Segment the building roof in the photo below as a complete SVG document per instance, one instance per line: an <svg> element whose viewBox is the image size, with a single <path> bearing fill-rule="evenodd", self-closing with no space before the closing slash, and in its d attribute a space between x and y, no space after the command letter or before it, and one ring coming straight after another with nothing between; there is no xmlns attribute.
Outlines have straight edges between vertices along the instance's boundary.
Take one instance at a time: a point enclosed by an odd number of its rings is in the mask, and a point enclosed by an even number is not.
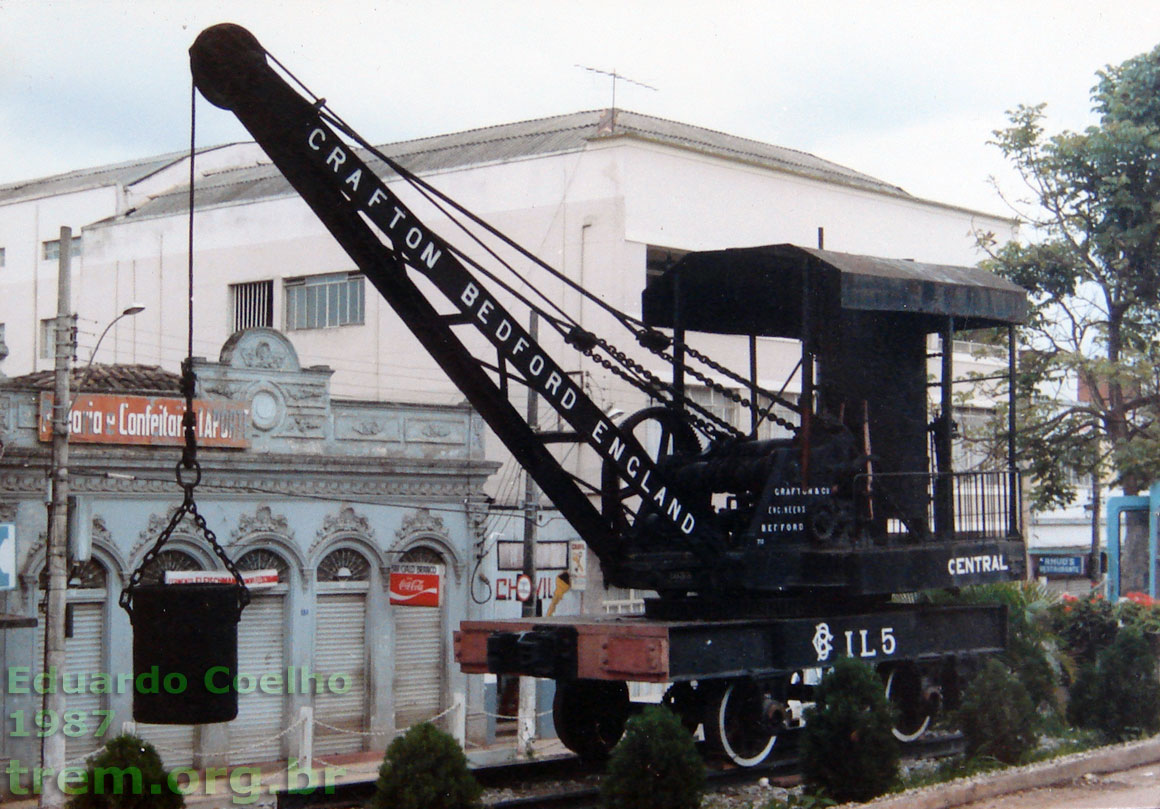
<svg viewBox="0 0 1160 809"><path fill-rule="evenodd" d="M123 393L172 395L180 392L180 376L156 366L133 364L94 364L87 370L82 367L72 367L70 375L70 390L75 396L82 379L84 391L88 393ZM38 390L54 390L55 371L46 370L4 380L5 386Z"/></svg>
<svg viewBox="0 0 1160 809"><path fill-rule="evenodd" d="M77 170L47 177L26 180L0 185L0 204L26 199L66 194L112 185L127 186L140 181L188 157L188 151L171 153L115 164Z"/></svg>
<svg viewBox="0 0 1160 809"><path fill-rule="evenodd" d="M581 151L596 141L619 138L635 138L763 167L896 196L911 197L901 188L810 154L700 127L622 110L595 110L494 126L388 144L377 148L415 173L423 174L467 166L500 163L524 158ZM199 208L271 198L295 193L274 165L266 164L214 172L197 181L195 203ZM126 213L126 218L175 215L188 210L188 187L171 189ZM367 159L372 168L385 176L390 173L379 160Z"/></svg>

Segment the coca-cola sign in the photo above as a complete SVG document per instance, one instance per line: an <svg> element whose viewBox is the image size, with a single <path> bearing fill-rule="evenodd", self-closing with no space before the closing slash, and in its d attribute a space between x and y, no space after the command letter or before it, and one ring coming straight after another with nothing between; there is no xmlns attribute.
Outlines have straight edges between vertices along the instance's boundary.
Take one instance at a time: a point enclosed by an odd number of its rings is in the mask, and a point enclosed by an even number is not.
<svg viewBox="0 0 1160 809"><path fill-rule="evenodd" d="M425 607L439 607L441 594L441 566L433 564L400 563L392 566L389 579L390 605Z"/></svg>

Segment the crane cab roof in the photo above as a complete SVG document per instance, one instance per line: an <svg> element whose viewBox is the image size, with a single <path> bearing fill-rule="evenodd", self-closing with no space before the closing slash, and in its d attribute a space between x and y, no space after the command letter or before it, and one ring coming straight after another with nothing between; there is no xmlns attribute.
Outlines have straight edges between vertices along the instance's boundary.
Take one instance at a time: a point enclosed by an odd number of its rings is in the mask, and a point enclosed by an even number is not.
<svg viewBox="0 0 1160 809"><path fill-rule="evenodd" d="M844 311L897 313L925 332L940 331L950 316L956 329L975 329L1023 323L1027 313L1027 293L1023 288L988 271L971 267L933 264L844 253L786 244L688 253L648 286L642 296L643 318L649 326L715 333L801 338L804 294L813 299L814 327L824 329L836 323Z"/></svg>

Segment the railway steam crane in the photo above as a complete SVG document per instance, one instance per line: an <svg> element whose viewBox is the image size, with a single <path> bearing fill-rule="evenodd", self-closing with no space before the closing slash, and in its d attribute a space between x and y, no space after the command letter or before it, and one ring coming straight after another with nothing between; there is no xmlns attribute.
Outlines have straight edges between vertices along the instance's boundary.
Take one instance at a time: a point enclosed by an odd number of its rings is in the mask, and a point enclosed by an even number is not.
<svg viewBox="0 0 1160 809"><path fill-rule="evenodd" d="M190 50L195 85L209 102L233 112L390 305L599 559L607 583L656 593L643 616L530 618L504 621L464 621L456 635L456 656L463 671L543 676L556 680L555 725L565 745L584 756L599 757L617 742L631 709L626 682L672 683L664 700L735 764L754 765L766 759L779 735L796 721L794 703L809 699L808 673L848 654L877 665L900 712L899 738L916 739L942 701L954 701L960 659L1005 647L1005 614L1001 605L935 606L897 598L897 594L1019 579L1026 573L1018 481L1010 449L1006 466L992 471L957 472L952 465L953 341L958 330L1007 327L1009 377L1013 372L1013 327L1025 316L1025 291L987 272L781 245L688 254L644 290L640 319L591 298L651 359L641 362L547 305L538 309L557 343L594 359L639 389L653 405L614 423L507 308L535 305L535 285L506 280L516 271L506 254L582 294L588 294L365 142L318 99L303 96L287 82L252 33L225 23L203 31ZM801 343L800 397L793 402L704 356L687 339L694 332L792 338ZM743 433L689 399L684 381L711 385L751 411L752 431ZM478 241L461 250L433 232L395 192L404 185ZM546 436L527 423L510 398L519 387L533 390L555 409L568 429ZM758 440L758 423L777 420L788 437ZM573 463L583 451L593 462Z"/></svg>

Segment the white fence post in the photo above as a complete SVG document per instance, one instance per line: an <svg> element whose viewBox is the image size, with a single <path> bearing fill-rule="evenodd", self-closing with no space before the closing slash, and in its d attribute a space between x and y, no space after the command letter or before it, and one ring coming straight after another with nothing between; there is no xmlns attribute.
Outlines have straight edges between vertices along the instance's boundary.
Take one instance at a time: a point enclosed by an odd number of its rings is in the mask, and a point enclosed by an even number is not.
<svg viewBox="0 0 1160 809"><path fill-rule="evenodd" d="M302 706L299 711L300 729L299 751L298 760L300 770L312 771L313 767L313 708L309 706Z"/></svg>
<svg viewBox="0 0 1160 809"><path fill-rule="evenodd" d="M453 693L453 709L451 719L452 733L461 748L466 748L466 704L465 693L461 691L457 691Z"/></svg>

